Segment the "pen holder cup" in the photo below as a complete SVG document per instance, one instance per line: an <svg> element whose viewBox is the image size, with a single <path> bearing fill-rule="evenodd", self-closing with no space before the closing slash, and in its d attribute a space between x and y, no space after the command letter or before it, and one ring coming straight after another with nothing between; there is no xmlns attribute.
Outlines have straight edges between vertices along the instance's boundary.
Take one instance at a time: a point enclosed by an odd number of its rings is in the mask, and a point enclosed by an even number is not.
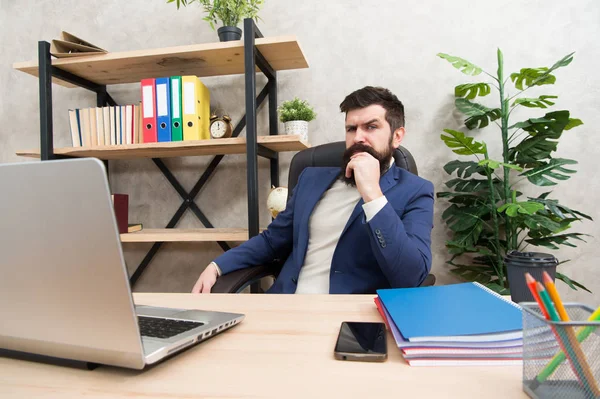
<svg viewBox="0 0 600 399"><path fill-rule="evenodd" d="M523 390L532 398L567 398L571 399L584 398L600 398L600 322L596 321L592 322L587 320L594 310L582 304L576 303L564 303L570 322L553 322L545 319L537 303L531 302L525 302L520 304L523 310Z"/></svg>

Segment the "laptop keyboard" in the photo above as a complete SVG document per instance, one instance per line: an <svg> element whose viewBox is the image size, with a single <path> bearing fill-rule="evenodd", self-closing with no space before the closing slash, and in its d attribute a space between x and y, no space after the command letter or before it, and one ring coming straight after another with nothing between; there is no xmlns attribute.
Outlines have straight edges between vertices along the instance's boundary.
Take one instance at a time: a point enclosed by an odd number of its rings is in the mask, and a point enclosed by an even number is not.
<svg viewBox="0 0 600 399"><path fill-rule="evenodd" d="M138 316L138 322L142 336L158 338L169 338L205 324L201 322L197 322L150 317Z"/></svg>

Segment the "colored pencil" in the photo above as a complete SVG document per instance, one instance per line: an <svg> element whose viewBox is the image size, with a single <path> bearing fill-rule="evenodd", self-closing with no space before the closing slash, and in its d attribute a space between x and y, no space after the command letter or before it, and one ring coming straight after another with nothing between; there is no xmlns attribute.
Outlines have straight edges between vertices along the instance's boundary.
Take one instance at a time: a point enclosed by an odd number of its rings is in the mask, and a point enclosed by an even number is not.
<svg viewBox="0 0 600 399"><path fill-rule="evenodd" d="M543 304L538 292L536 286L537 281L529 273L525 273L526 282L529 289L533 297L536 301L545 318L549 321L550 317L544 305Z"/></svg>
<svg viewBox="0 0 600 399"><path fill-rule="evenodd" d="M600 396L600 392L596 384L587 362L576 339L571 327L567 326L557 326L554 330L555 334L575 373L578 378L587 392L592 394L596 397ZM541 283L537 282L537 288L540 296L552 321L561 322L560 318L550 298L549 294ZM561 332L564 332L564 337Z"/></svg>
<svg viewBox="0 0 600 399"><path fill-rule="evenodd" d="M558 313L559 317L561 321L569 321L569 317L563 304L561 300L557 290L552 279L548 273L545 270L543 273L543 281L546 289Z"/></svg>

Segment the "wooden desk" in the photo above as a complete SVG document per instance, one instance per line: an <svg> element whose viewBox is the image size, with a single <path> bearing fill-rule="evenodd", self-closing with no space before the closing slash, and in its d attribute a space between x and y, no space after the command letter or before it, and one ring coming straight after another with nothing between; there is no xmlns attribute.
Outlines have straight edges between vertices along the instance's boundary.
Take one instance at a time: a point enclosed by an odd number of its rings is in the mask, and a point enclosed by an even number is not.
<svg viewBox="0 0 600 399"><path fill-rule="evenodd" d="M0 397L35 398L39 397L134 398L162 398L231 397L254 398L258 397L361 398L425 398L429 397L458 398L525 398L521 385L521 366L420 368L408 366L388 333L389 359L383 363L344 362L333 359L333 350L340 323L344 321L381 321L371 296L245 295L135 294L136 303L161 306L199 308L246 313L246 319L238 326L149 369L141 372L103 366L89 371L10 359L0 358Z"/></svg>

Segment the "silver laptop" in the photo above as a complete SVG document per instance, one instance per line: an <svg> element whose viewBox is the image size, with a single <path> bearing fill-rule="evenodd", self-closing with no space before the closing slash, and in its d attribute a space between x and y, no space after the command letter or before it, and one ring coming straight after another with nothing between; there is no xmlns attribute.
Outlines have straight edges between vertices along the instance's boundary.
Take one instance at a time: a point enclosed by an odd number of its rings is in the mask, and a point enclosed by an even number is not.
<svg viewBox="0 0 600 399"><path fill-rule="evenodd" d="M175 309L144 306L134 306L104 165L95 158L80 159L6 164L0 165L0 347L7 352L34 354L54 358L140 369L237 325L245 315L192 309Z"/></svg>

